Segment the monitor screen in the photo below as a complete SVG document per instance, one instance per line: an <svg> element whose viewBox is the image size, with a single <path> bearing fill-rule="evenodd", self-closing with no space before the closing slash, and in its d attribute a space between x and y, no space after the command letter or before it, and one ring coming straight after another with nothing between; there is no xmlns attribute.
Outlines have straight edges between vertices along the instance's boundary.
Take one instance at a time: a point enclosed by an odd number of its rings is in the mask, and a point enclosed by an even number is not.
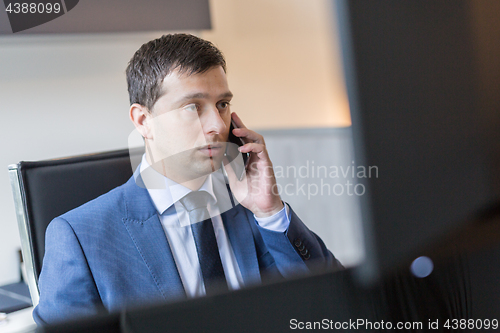
<svg viewBox="0 0 500 333"><path fill-rule="evenodd" d="M417 257L422 249L438 242L445 236L479 217L481 213L500 202L500 77L500 20L500 5L498 1L404 1L392 0L380 2L351 0L337 2L337 8L345 74L351 112L356 164L364 167L377 166L379 177L359 178L367 190L361 201L366 244L366 260L359 270L361 280L368 283L400 264Z"/></svg>

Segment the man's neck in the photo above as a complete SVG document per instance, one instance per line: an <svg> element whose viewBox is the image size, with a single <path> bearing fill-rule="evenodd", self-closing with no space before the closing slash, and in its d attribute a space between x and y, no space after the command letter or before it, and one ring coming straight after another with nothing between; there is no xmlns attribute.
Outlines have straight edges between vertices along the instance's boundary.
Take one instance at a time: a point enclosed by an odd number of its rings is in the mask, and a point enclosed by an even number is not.
<svg viewBox="0 0 500 333"><path fill-rule="evenodd" d="M181 182L171 178L165 175L165 177L166 177L188 188L193 191L196 191L200 189L205 182L208 176L203 176L199 178L187 181Z"/></svg>

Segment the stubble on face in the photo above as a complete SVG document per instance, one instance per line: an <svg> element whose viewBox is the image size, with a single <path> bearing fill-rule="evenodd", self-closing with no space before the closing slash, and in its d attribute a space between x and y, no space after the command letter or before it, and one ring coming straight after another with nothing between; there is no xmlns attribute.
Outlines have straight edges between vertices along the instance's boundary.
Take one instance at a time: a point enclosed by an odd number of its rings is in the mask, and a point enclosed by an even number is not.
<svg viewBox="0 0 500 333"><path fill-rule="evenodd" d="M151 125L154 130L154 140L146 140L148 156L148 160L155 170L167 177L179 183L184 183L207 176L221 167L229 130L230 115L229 106L222 112L218 110L221 96L232 96L229 91L225 74L221 68L213 68L204 73L189 75L173 72L164 79L162 89L164 94L157 102L152 110ZM199 112L192 113L183 109L187 105L196 104ZM183 100L185 96L198 96L194 98Z"/></svg>

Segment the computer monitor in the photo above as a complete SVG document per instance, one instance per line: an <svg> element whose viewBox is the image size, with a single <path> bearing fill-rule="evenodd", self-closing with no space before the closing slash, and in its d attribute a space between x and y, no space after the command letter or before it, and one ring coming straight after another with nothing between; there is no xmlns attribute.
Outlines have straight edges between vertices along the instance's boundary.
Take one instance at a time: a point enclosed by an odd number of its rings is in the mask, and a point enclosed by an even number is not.
<svg viewBox="0 0 500 333"><path fill-rule="evenodd" d="M366 243L366 260L358 269L359 280L366 284L372 283L395 267L419 256L423 249L436 243L452 232L479 218L483 212L491 207L498 207L500 200L500 87L500 2L493 0L376 1L354 0L338 0L336 5L347 88L351 112L356 162L358 166L377 166L378 177L357 179L366 189L365 195L360 196Z"/></svg>

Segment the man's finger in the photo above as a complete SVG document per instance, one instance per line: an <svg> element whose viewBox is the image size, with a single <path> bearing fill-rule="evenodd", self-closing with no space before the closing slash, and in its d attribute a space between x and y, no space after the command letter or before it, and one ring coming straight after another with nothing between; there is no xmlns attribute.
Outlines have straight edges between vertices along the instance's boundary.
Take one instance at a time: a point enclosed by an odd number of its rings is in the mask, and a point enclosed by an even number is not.
<svg viewBox="0 0 500 333"><path fill-rule="evenodd" d="M240 152L245 153L252 153L256 154L259 158L267 158L268 160L267 152L265 148L265 145L257 143L248 143L243 146L239 147Z"/></svg>
<svg viewBox="0 0 500 333"><path fill-rule="evenodd" d="M236 125L236 127L241 128L247 128L239 117L235 112L232 112L231 115L232 119Z"/></svg>
<svg viewBox="0 0 500 333"><path fill-rule="evenodd" d="M246 139L250 142L255 142L260 144L264 144L264 140L262 136L259 134L249 129L245 128L238 128L234 130L233 134L234 134L238 137Z"/></svg>

